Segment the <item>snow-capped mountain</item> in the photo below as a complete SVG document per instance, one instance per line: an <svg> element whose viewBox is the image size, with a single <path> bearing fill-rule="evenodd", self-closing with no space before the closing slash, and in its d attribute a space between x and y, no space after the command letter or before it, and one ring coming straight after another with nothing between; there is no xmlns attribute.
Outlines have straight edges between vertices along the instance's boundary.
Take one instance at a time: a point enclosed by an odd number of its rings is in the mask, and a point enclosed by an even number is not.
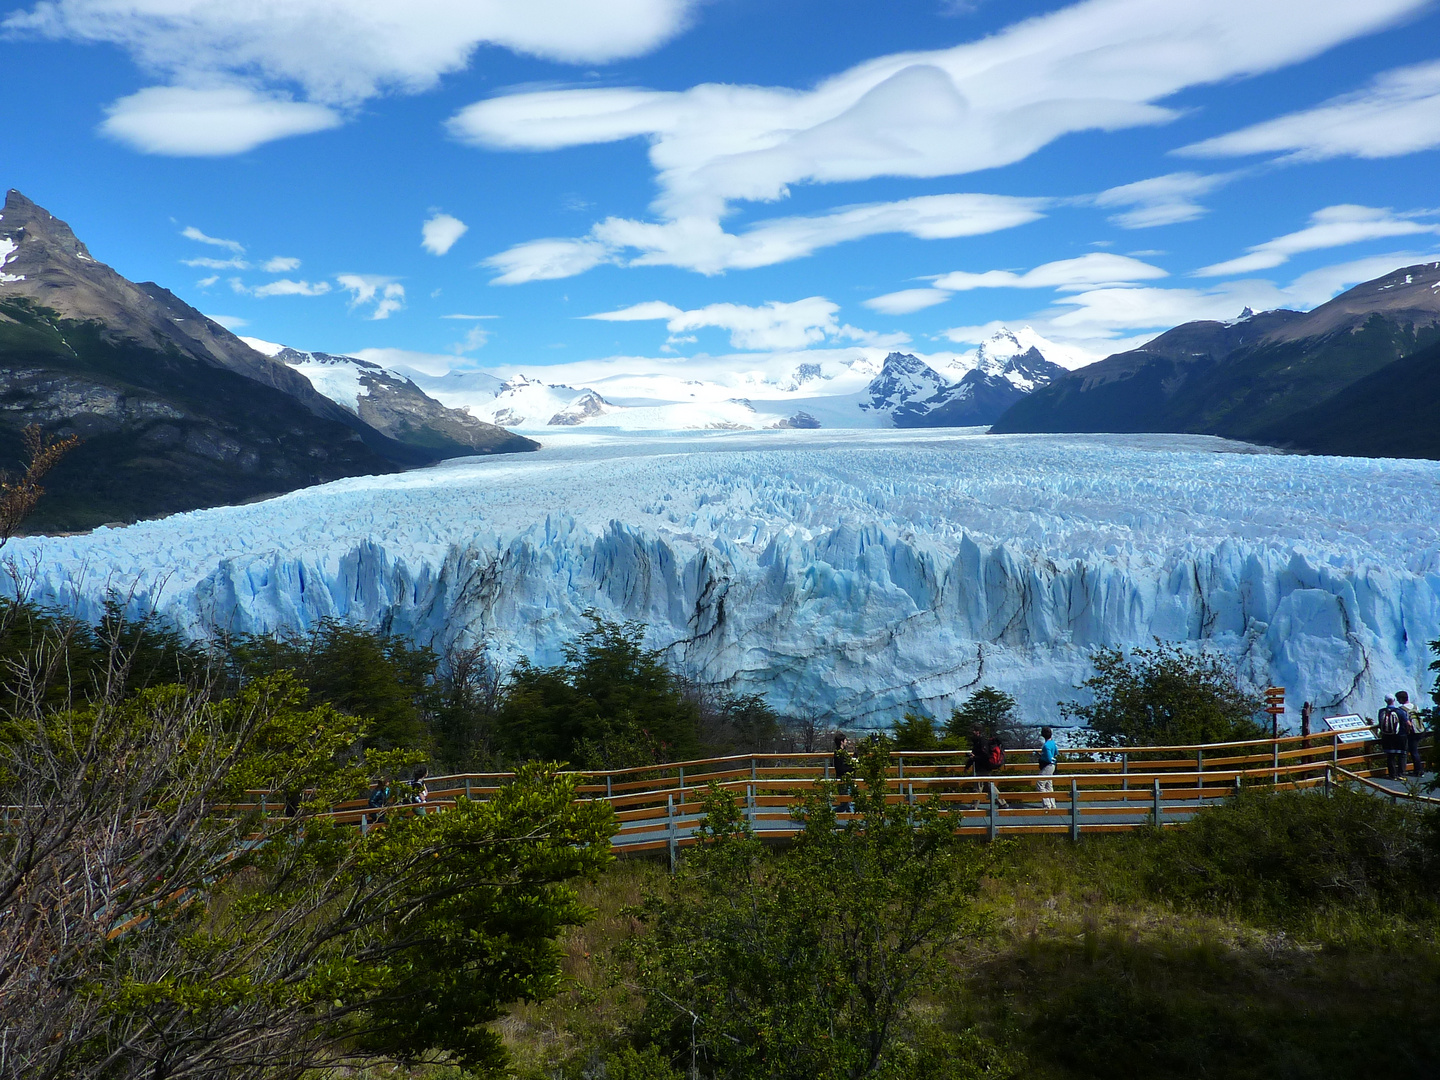
<svg viewBox="0 0 1440 1080"><path fill-rule="evenodd" d="M1083 350L1059 344L1041 336L1027 324L1015 330L1003 326L978 345L974 351L959 355L941 368L944 373L957 380L977 367L997 374L1007 361L1034 350L1046 360L1068 371L1086 366L1096 361L1099 357Z"/></svg>
<svg viewBox="0 0 1440 1080"><path fill-rule="evenodd" d="M950 385L950 380L914 355L896 352L887 355L879 372L866 388L866 397L858 404L861 410L879 412L891 412L912 402L927 400Z"/></svg>
<svg viewBox="0 0 1440 1080"><path fill-rule="evenodd" d="M536 445L492 423L484 422L461 410L448 408L424 393L408 376L362 358L318 352L307 352L255 338L243 338L252 349L299 372L320 393L392 439L405 444L457 454L533 449Z"/></svg>
<svg viewBox="0 0 1440 1080"><path fill-rule="evenodd" d="M979 364L964 375L959 382L948 385L924 401L913 401L896 409L892 414L896 427L987 426L994 423L1014 404L1034 391L1067 374L1067 370L1047 360L1034 346L1024 352L1010 355L1002 360L992 354L982 356Z"/></svg>
<svg viewBox="0 0 1440 1080"><path fill-rule="evenodd" d="M563 646L587 628L586 610L647 626L648 642L696 680L732 692L762 694L779 710L851 725L886 725L910 707L942 716L980 684L1012 692L1031 722L1054 718L1056 701L1080 698L1092 648L1148 645L1157 637L1230 658L1250 686L1281 685L1325 714L1372 710L1380 694L1431 685L1429 641L1440 637L1440 463L1283 455L1203 436L971 436L936 440L929 431L726 433L634 437L553 429L539 453L447 462L421 472L343 480L251 505L221 508L77 536L13 540L6 552L27 568L30 599L95 619L111 595L197 634L217 625L237 632L311 627L326 617L386 628L436 646L486 643L501 662L557 663Z"/></svg>

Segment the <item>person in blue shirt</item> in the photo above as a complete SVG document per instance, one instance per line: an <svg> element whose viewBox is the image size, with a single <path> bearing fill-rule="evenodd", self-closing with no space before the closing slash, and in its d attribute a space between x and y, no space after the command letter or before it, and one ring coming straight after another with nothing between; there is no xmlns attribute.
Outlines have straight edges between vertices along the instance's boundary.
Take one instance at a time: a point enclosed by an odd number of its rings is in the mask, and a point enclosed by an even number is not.
<svg viewBox="0 0 1440 1080"><path fill-rule="evenodd" d="M1053 781L1049 778L1054 775L1058 759L1058 746L1054 738L1054 733L1052 727L1046 726L1041 728L1042 743L1039 761L1041 778L1037 782L1037 790L1044 793L1053 793ZM1054 797L1046 797L1041 801L1045 809L1055 809L1057 805Z"/></svg>

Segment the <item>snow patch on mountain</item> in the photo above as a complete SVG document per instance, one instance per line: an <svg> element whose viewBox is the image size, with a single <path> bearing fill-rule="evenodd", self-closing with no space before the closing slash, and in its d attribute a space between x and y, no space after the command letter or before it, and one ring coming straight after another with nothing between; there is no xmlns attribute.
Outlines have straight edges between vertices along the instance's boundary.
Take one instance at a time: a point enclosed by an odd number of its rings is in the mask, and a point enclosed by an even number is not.
<svg viewBox="0 0 1440 1080"><path fill-rule="evenodd" d="M1199 436L1001 436L923 431L696 433L686 436L609 436L583 428L557 429L536 454L455 461L406 474L353 478L246 506L202 511L81 536L14 539L7 551L29 596L95 618L111 594L139 612L153 606L191 633L306 628L327 617L386 627L433 644L484 643L500 661L557 662L592 610L648 626L648 642L701 682L765 696L776 708L831 723L888 725L907 707L942 715L977 687L990 684L1016 695L1028 719L1055 718L1055 702L1079 698L1093 648L1148 645L1155 637L1214 650L1234 661L1248 685L1285 684L1291 701L1314 700L1322 712L1373 711L1383 694L1430 687L1428 640L1440 639L1440 463L1255 453L1252 447Z"/></svg>

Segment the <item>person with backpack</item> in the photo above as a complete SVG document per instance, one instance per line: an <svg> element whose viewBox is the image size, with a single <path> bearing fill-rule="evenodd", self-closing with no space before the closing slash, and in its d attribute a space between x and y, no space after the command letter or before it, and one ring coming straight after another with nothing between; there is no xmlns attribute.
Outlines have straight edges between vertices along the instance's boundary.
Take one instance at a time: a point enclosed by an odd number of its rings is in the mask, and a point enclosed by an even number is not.
<svg viewBox="0 0 1440 1080"><path fill-rule="evenodd" d="M1006 754L1002 740L997 737L988 740L986 752L987 775L996 776L1003 772L1006 762ZM1002 797L998 797L998 807L1008 809L1008 803ZM992 781L991 788L996 788Z"/></svg>
<svg viewBox="0 0 1440 1080"><path fill-rule="evenodd" d="M1385 699L1386 704L1380 711L1377 718L1383 751L1386 759L1387 779L1396 780L1403 774L1405 741L1401 731L1402 713L1395 705L1395 697L1387 695Z"/></svg>
<svg viewBox="0 0 1440 1080"><path fill-rule="evenodd" d="M1041 778L1037 782L1037 791L1044 793L1053 793L1053 781L1049 778L1054 775L1058 761L1058 745L1055 740L1053 729L1047 725L1041 728L1042 742L1039 759L1039 774ZM1053 797L1042 798L1042 804L1045 809L1057 809L1057 803Z"/></svg>
<svg viewBox="0 0 1440 1080"><path fill-rule="evenodd" d="M1401 734L1405 741L1400 764L1400 770L1403 776L1407 757L1410 762L1413 776L1417 778L1423 775L1424 767L1421 754L1422 726L1417 710L1410 702L1408 692L1401 690L1396 693L1397 708L1402 712Z"/></svg>

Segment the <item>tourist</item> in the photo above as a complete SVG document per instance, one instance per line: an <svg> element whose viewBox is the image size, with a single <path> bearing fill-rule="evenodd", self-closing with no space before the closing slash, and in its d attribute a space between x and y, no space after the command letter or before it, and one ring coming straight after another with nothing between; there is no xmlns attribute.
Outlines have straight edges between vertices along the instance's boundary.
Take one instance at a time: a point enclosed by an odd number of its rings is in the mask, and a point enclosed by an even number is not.
<svg viewBox="0 0 1440 1080"><path fill-rule="evenodd" d="M1401 732L1405 740L1404 753L1401 759L1401 774L1405 771L1406 756L1408 756L1414 777L1423 776L1424 768L1421 753L1422 723L1418 715L1418 709L1411 705L1407 691L1401 690L1396 695L1397 706L1403 713Z"/></svg>
<svg viewBox="0 0 1440 1080"><path fill-rule="evenodd" d="M1055 774L1058 758L1058 746L1054 738L1053 729L1047 725L1041 728L1042 742L1039 760L1039 774L1041 778L1037 782L1037 791L1044 793L1053 793L1053 782L1050 778ZM1042 798L1042 806L1047 809L1056 809L1057 805L1054 797Z"/></svg>
<svg viewBox="0 0 1440 1080"><path fill-rule="evenodd" d="M855 761L850 749L849 739L841 732L836 732L834 739L834 748L833 763L835 776L838 782L839 797L836 804L837 813L849 814L854 812L853 800L854 788L853 782L849 779L855 771Z"/></svg>
<svg viewBox="0 0 1440 1080"><path fill-rule="evenodd" d="M1313 710L1312 702L1306 701L1302 704L1301 713L1301 735L1307 739L1311 734L1311 722Z"/></svg>
<svg viewBox="0 0 1440 1080"><path fill-rule="evenodd" d="M1404 759L1405 741L1401 731L1402 713L1396 708L1394 696L1388 695L1384 698L1386 703L1377 717L1382 746L1386 761L1387 779L1394 780L1399 779L1404 770Z"/></svg>
<svg viewBox="0 0 1440 1080"><path fill-rule="evenodd" d="M411 800L417 804L426 804L428 797L428 786L426 781L428 776L428 768L424 765L420 765L415 770L411 788Z"/></svg>

